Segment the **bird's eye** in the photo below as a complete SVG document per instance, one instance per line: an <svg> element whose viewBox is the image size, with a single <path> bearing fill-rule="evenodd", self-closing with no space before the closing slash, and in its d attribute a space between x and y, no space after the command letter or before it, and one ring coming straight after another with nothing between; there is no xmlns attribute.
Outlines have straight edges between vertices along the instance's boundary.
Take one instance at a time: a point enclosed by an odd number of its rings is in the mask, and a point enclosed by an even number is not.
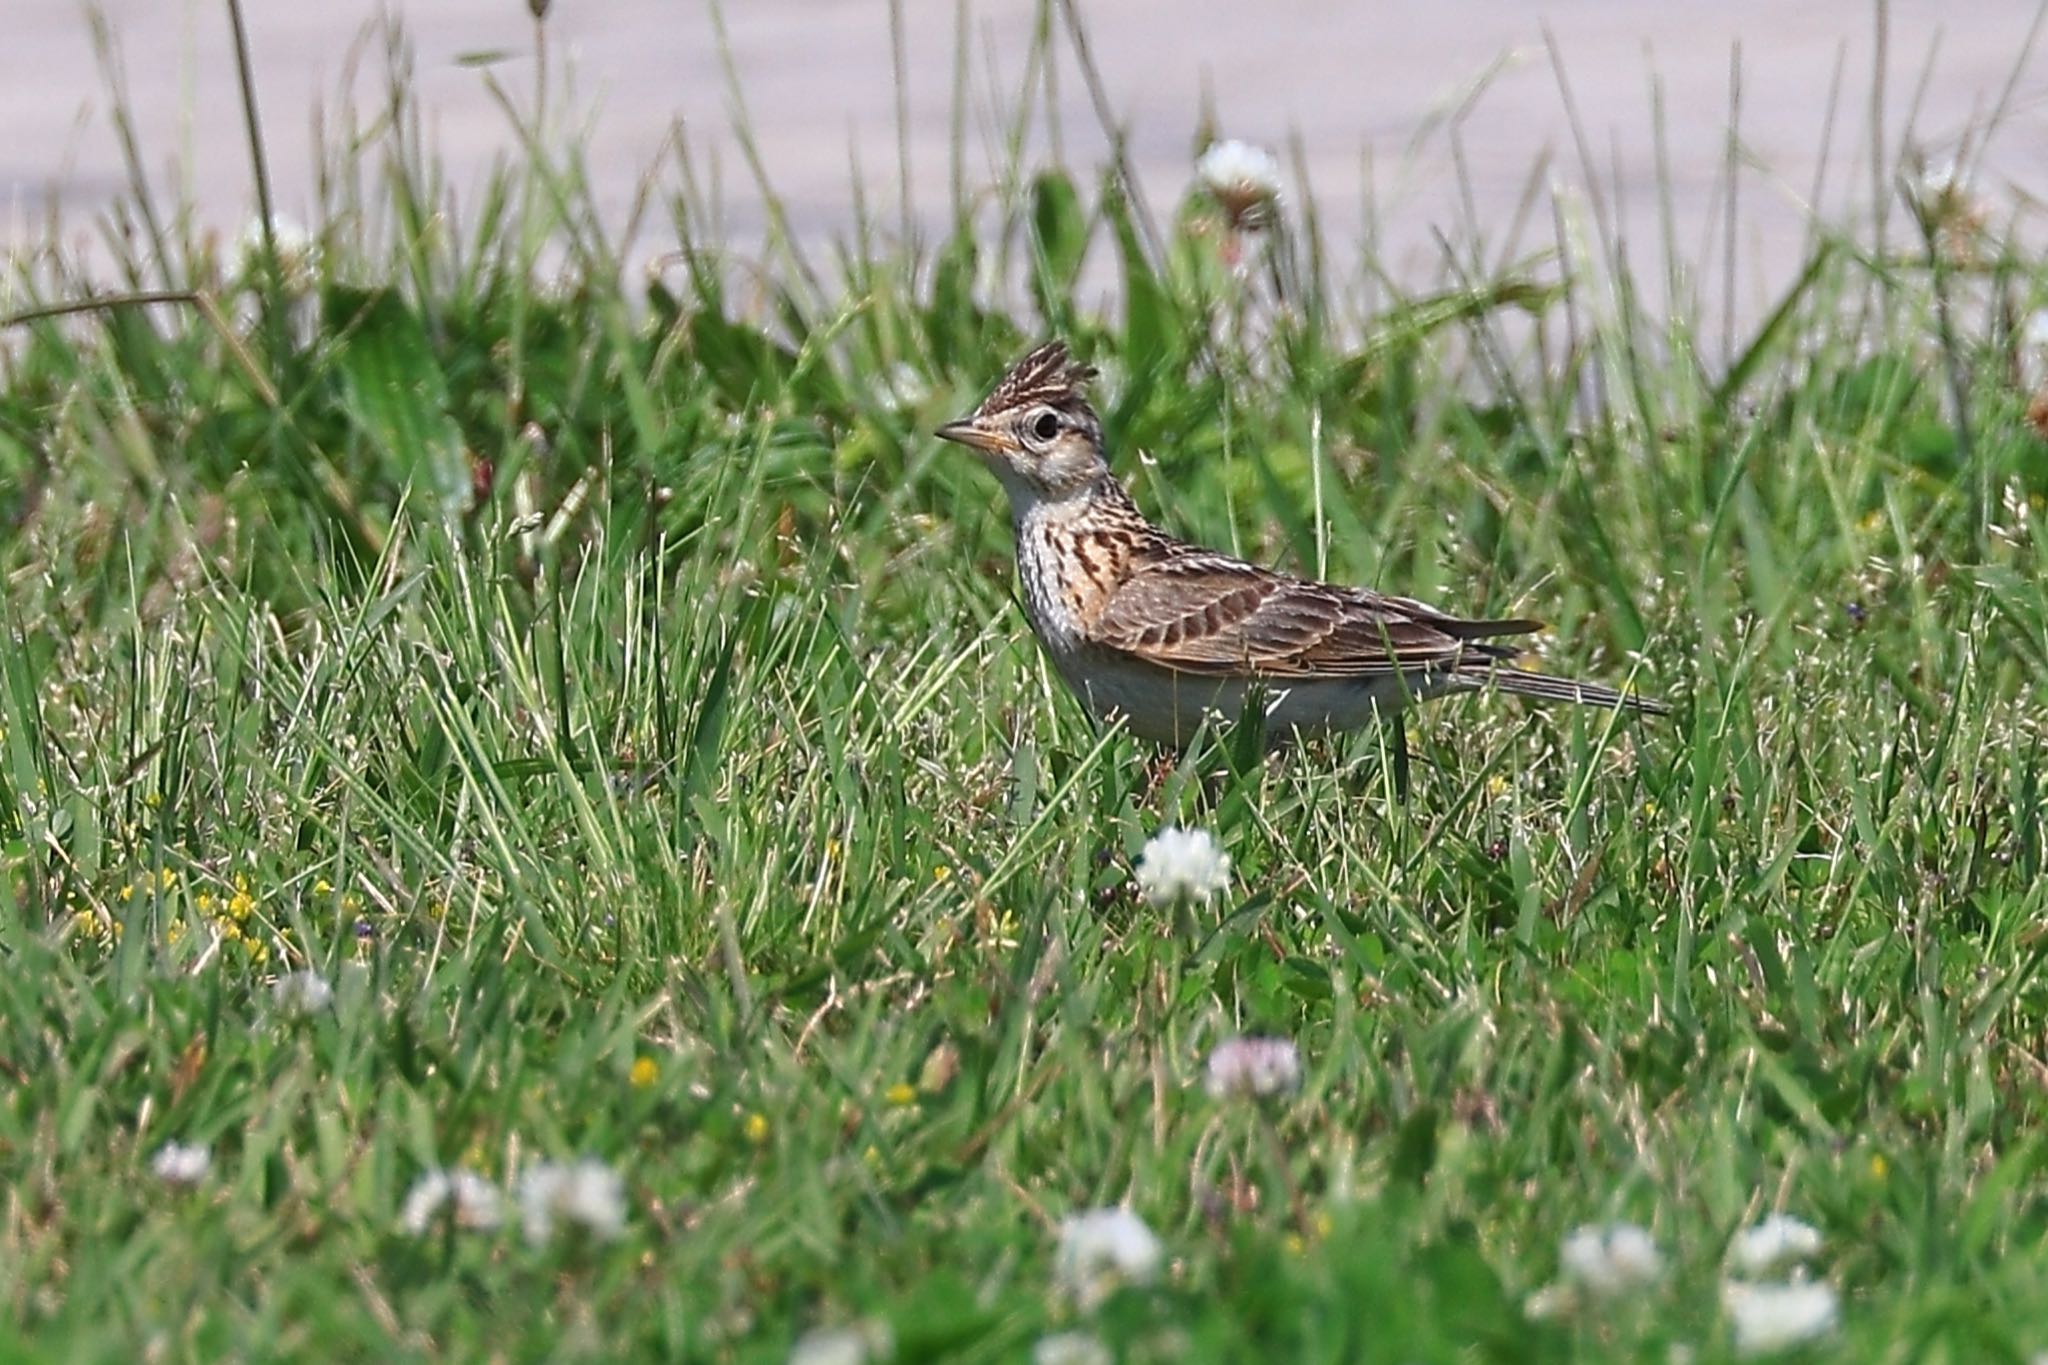
<svg viewBox="0 0 2048 1365"><path fill-rule="evenodd" d="M1059 433L1060 423L1056 414L1050 411L1045 411L1032 423L1031 432L1039 441L1050 441Z"/></svg>

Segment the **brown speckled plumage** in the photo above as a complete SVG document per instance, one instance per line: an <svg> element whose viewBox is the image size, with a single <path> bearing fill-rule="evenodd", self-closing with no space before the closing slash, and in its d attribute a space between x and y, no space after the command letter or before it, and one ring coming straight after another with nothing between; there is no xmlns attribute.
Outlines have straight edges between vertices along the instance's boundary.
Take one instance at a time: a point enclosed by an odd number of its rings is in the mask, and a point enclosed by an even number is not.
<svg viewBox="0 0 2048 1365"><path fill-rule="evenodd" d="M1662 704L1599 686L1507 667L1519 650L1498 640L1539 629L1535 621L1465 619L1417 601L1278 573L1173 538L1148 522L1110 471L1102 453L1099 422L1084 390L1095 374L1054 341L1032 351L1001 380L971 417L941 429L941 435L974 448L1009 491L1026 612L1063 676L1097 717L1124 717L1134 733L1165 742L1185 742L1210 712L1234 716L1254 684L1262 690L1270 732L1352 728L1413 699L1491 685L1519 695L1662 714Z"/></svg>

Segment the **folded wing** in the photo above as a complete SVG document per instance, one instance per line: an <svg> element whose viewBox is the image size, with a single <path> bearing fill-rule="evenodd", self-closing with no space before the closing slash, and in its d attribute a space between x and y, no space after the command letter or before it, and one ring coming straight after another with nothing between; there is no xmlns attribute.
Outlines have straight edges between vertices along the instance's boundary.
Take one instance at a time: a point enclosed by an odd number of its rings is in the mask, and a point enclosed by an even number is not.
<svg viewBox="0 0 2048 1365"><path fill-rule="evenodd" d="M1525 620L1469 620L1448 616L1420 602L1279 575L1225 556L1185 551L1138 568L1107 597L1089 631L1094 641L1177 671L1208 675L1247 675L1279 679L1347 676L1369 678L1483 667L1514 656L1514 649L1484 641L1536 630L1539 623Z"/></svg>

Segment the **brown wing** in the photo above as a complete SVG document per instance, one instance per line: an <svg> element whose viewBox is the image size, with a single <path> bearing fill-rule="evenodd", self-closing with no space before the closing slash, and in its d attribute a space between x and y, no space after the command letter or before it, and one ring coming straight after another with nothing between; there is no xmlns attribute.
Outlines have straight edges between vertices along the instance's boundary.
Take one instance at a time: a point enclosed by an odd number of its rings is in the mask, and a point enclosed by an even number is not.
<svg viewBox="0 0 2048 1365"><path fill-rule="evenodd" d="M1214 675L1252 675L1278 678L1386 676L1398 672L1425 673L1513 657L1514 649L1476 641L1538 629L1536 622L1517 620L1479 621L1450 617L1416 601L1276 574L1224 556L1183 552L1138 568L1106 598L1089 629L1090 639L1177 671Z"/></svg>

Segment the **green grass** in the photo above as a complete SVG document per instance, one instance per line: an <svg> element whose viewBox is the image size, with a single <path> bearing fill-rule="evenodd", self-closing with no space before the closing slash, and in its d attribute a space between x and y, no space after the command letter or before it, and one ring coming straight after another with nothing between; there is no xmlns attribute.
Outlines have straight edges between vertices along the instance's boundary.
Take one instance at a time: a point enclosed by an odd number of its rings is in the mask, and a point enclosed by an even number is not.
<svg viewBox="0 0 2048 1365"><path fill-rule="evenodd" d="M522 123L529 157L450 219L406 108L344 160L317 258L277 272L180 240L132 274L205 300L17 318L0 364L0 1153L0 1343L41 1358L779 1358L812 1326L885 1322L901 1359L1018 1359L1046 1332L1082 1326L1129 1359L1491 1360L1730 1358L1718 1294L1727 1237L1772 1207L1818 1225L1843 1327L1812 1359L2020 1361L2048 1347L2042 717L2048 710L2048 451L2027 427L2023 319L2040 289L2038 263L1982 236L1973 254L1873 256L1851 226L1819 232L1809 270L1726 368L1695 361L1692 330L1613 307L1611 258L1489 239L1487 257L1527 263L1353 309L1368 271L1313 235L1301 196L1233 274L1200 197L1144 223L1099 168L998 164L996 189L927 248L889 249L866 231L827 269L704 239L702 201L675 191L685 259L643 289L587 203L574 149ZM1168 769L1064 695L1013 604L1006 513L992 480L928 433L1048 333L1096 360L1116 465L1168 525L1265 560L1555 624L1553 665L1669 697L1668 723L1462 698L1411 717L1412 798L1394 802L1390 734L1363 734L1253 766L1224 734ZM624 1175L627 1227L617 1242L399 1230L399 1204L423 1170L459 1161L495 1178L583 1154ZM1572 1226L1618 1218L1649 1225L1671 1262L1658 1287L1573 1316L1525 1320ZM1051 1290L1059 1220L1122 1201L1166 1244L1168 1269L1082 1316ZM1211 829L1236 862L1226 903L1176 914L1137 899L1131 865L1165 823ZM1207 1050L1238 1031L1289 1036L1305 1058L1301 1092L1262 1112L1205 1096ZM271 981L303 966L335 983L333 1007L295 1021L272 1004ZM156 1181L149 1160L169 1140L211 1143L212 1174L189 1192Z"/></svg>

